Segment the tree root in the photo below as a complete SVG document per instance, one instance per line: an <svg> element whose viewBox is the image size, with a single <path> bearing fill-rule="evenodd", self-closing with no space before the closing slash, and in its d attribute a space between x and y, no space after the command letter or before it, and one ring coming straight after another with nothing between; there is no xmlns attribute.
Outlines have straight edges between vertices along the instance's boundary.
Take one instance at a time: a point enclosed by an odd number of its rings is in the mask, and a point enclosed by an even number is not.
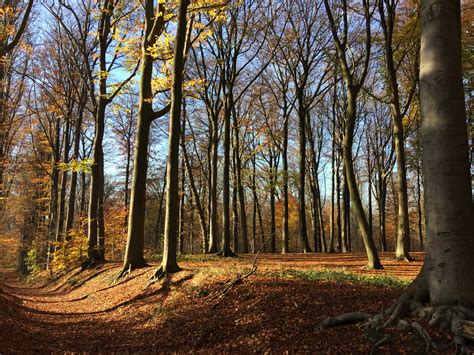
<svg viewBox="0 0 474 355"><path fill-rule="evenodd" d="M397 261L401 261L410 263L410 262L414 261L413 257L404 255L399 255L401 256L395 256L394 260L395 259Z"/></svg>
<svg viewBox="0 0 474 355"><path fill-rule="evenodd" d="M182 269L176 265L174 266L168 266L170 265L165 266L161 265L160 267L155 270L153 274L148 280L148 286L152 285L153 284L174 273L181 271Z"/></svg>
<svg viewBox="0 0 474 355"><path fill-rule="evenodd" d="M118 274L115 278L112 283L113 284L117 283L120 279L124 278L132 272L130 271L137 269L149 266L144 259L143 262L139 264L128 263L128 265L125 265Z"/></svg>
<svg viewBox="0 0 474 355"><path fill-rule="evenodd" d="M132 269L132 265L130 264L128 268L122 268L121 270L113 281L112 284L114 284L118 282L121 279L125 277L131 273Z"/></svg>
<svg viewBox="0 0 474 355"><path fill-rule="evenodd" d="M401 330L405 332L411 332L421 339L425 343L424 352L428 353L434 350L443 352L454 345L458 354L471 353L474 340L474 310L461 305L445 306L426 306L430 302L427 283L421 272L419 277L415 280L390 308L381 313L373 315L357 312L348 313L335 317L331 317L322 322L318 328L320 329L367 320L362 326L374 343L371 353L377 351L378 347L390 340L390 336L385 333L385 328L396 325ZM452 333L454 340L448 343L442 343L435 341L421 323L415 320L409 321L402 319L406 316L413 316L426 323L431 327L438 327L446 329Z"/></svg>
<svg viewBox="0 0 474 355"><path fill-rule="evenodd" d="M247 274L243 275L237 274L235 278L224 286L223 289L218 292L210 297L211 301L217 298L217 302L211 307L215 308L221 301L233 286L240 283L245 279L249 277L254 274L257 270L257 260L260 253L260 249L255 256L253 260L252 266L250 270Z"/></svg>
<svg viewBox="0 0 474 355"><path fill-rule="evenodd" d="M392 338L389 334L385 334L384 336L377 341L376 342L372 347L370 354L370 355L375 354L375 350L376 352L380 346L385 344L389 342Z"/></svg>
<svg viewBox="0 0 474 355"><path fill-rule="evenodd" d="M360 322L369 319L372 315L368 313L358 312L351 312L347 313L334 317L330 317L326 319L318 325L317 329L320 330L328 328L346 324L350 324Z"/></svg>

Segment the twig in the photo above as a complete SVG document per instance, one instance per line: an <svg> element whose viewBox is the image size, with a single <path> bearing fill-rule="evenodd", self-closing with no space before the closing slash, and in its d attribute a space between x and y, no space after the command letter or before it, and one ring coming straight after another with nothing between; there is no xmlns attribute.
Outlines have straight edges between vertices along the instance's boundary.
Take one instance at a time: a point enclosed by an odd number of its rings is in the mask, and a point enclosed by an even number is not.
<svg viewBox="0 0 474 355"><path fill-rule="evenodd" d="M219 292L213 295L210 299L211 301L217 298L218 298L217 302L213 305L213 308L216 307L229 291L232 287L241 282L252 275L257 271L257 260L260 253L260 249L255 256L250 270L247 274L243 275L237 274L235 279L231 281Z"/></svg>

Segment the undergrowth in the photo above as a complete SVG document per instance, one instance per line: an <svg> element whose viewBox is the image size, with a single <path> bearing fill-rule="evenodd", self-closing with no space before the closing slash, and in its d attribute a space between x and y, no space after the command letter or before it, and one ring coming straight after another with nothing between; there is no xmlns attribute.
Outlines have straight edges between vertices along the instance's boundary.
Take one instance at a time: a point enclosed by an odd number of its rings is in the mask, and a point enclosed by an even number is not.
<svg viewBox="0 0 474 355"><path fill-rule="evenodd" d="M332 282L340 284L343 283L362 284L366 285L393 288L402 288L408 285L411 281L400 279L390 276L383 275L377 276L369 275L361 275L348 272L343 269L335 270L324 269L320 270L310 269L306 270L288 269L282 270L268 271L269 276L281 278L291 278L303 280L316 281Z"/></svg>

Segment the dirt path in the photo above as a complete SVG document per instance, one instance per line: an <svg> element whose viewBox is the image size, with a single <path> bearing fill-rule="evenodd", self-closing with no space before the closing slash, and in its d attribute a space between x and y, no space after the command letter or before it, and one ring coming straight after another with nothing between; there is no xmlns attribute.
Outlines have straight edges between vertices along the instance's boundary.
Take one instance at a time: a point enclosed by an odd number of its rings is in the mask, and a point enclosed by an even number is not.
<svg viewBox="0 0 474 355"><path fill-rule="evenodd" d="M132 352L147 353L180 351L225 352L246 353L256 351L282 352L286 350L304 352L370 352L370 341L364 338L362 331L355 325L318 331L315 326L328 316L351 311L377 312L388 306L402 290L370 286L279 278L266 276L265 270L288 268L315 269L322 267L341 267L361 273L371 273L360 268L364 263L364 258L359 255L338 256L292 255L282 256L262 255L258 274L235 287L217 306L210 296L222 287L222 283L232 278L232 272L223 272L247 265L250 258L206 260L181 262L184 271L164 281L146 288L146 280L153 271L153 267L138 270L119 284L110 285L121 266L117 263L107 263L98 269L81 272L77 269L48 286L31 286L19 281L13 271L6 271L4 291L0 293L0 353L65 351L82 352ZM396 271L388 267L386 271L375 273L392 274L413 277L422 262L415 264L397 264Z"/></svg>

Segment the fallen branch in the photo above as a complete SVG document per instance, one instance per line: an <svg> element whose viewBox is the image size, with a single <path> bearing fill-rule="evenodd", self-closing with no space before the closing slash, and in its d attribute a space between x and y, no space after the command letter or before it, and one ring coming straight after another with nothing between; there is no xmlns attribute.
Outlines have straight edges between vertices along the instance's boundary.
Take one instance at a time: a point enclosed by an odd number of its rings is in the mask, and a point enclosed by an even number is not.
<svg viewBox="0 0 474 355"><path fill-rule="evenodd" d="M217 302L212 307L216 307L225 296L230 290L232 287L241 282L252 275L257 271L257 260L260 253L260 251L258 251L254 258L251 269L250 270L247 274L243 275L237 274L235 279L234 279L226 284L224 288L219 292L213 295L210 299L211 301L217 298Z"/></svg>

